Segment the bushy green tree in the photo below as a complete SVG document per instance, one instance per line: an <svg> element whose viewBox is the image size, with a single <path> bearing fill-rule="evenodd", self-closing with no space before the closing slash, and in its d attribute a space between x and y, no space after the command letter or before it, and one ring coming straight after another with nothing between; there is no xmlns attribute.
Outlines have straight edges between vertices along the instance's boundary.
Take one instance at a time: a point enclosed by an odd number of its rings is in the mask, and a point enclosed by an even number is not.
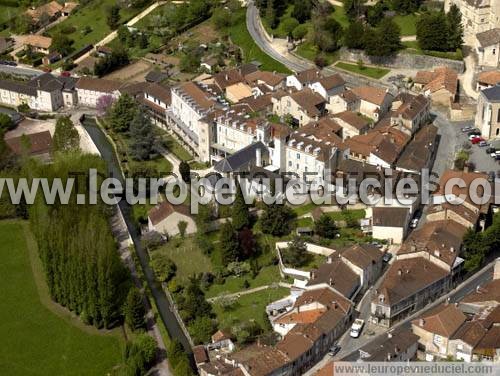
<svg viewBox="0 0 500 376"><path fill-rule="evenodd" d="M293 30L292 35L293 39L297 40L301 40L306 36L308 32L308 28L306 25L302 24L303 25L299 25Z"/></svg>
<svg viewBox="0 0 500 376"><path fill-rule="evenodd" d="M288 18L287 18L281 21L281 26L283 30L284 30L288 37L292 37L293 33L297 26L299 26L299 21L296 19L292 17Z"/></svg>
<svg viewBox="0 0 500 376"><path fill-rule="evenodd" d="M452 4L449 11L446 15L446 19L448 28L448 48L452 51L461 48L463 43L463 37L464 31L462 23L462 14L456 4Z"/></svg>
<svg viewBox="0 0 500 376"><path fill-rule="evenodd" d="M117 132L127 132L138 111L137 105L131 96L127 94L122 94L119 98L113 105L111 108L109 118L109 124L112 129Z"/></svg>
<svg viewBox="0 0 500 376"><path fill-rule="evenodd" d="M291 221L295 218L295 214L292 209L285 205L275 204L266 205L260 219L261 228L264 233L273 235L274 236L282 236L290 233L291 229Z"/></svg>
<svg viewBox="0 0 500 376"><path fill-rule="evenodd" d="M448 34L449 30L447 25L446 18L443 12L429 12L422 15L417 22L416 26L417 40L421 49L425 50L446 51L449 45Z"/></svg>
<svg viewBox="0 0 500 376"><path fill-rule="evenodd" d="M106 8L106 21L108 26L113 30L117 28L120 20L120 9L119 5L115 4L112 5Z"/></svg>
<svg viewBox="0 0 500 376"><path fill-rule="evenodd" d="M0 132L5 132L15 128L15 124L12 120L11 117L4 113L0 113Z"/></svg>
<svg viewBox="0 0 500 376"><path fill-rule="evenodd" d="M134 160L141 161L148 160L157 155L158 147L158 143L151 120L145 114L143 110L136 111L136 113L132 121L129 126L130 141L129 144L129 151L131 156Z"/></svg>
<svg viewBox="0 0 500 376"><path fill-rule="evenodd" d="M300 236L295 236L292 241L288 243L288 247L282 251L282 259L285 264L297 267L303 266L305 264L310 260L311 256L307 251L307 247L305 242Z"/></svg>
<svg viewBox="0 0 500 376"><path fill-rule="evenodd" d="M311 14L313 7L312 1L310 0L294 0L293 3L294 6L292 11L291 16L296 19L302 24L304 23L311 18Z"/></svg>
<svg viewBox="0 0 500 376"><path fill-rule="evenodd" d="M163 282L167 282L171 280L175 275L177 268L174 262L165 254L159 251L153 253L151 257L151 264L156 276L159 281Z"/></svg>
<svg viewBox="0 0 500 376"><path fill-rule="evenodd" d="M53 142L53 147L54 151L73 151L79 149L80 138L78 132L73 123L69 117L62 117L57 120L54 133Z"/></svg>
<svg viewBox="0 0 500 376"><path fill-rule="evenodd" d="M232 224L228 221L223 224L220 229L219 241L222 261L226 265L233 261L237 261L239 257L239 248L238 235L234 228Z"/></svg>
<svg viewBox="0 0 500 376"><path fill-rule="evenodd" d="M146 311L144 306L143 297L139 290L135 286L129 290L124 307L125 321L129 327L133 330L143 329L146 323L145 320Z"/></svg>
<svg viewBox="0 0 500 376"><path fill-rule="evenodd" d="M326 238L331 239L335 238L338 233L338 229L332 217L325 213L320 216L320 217L315 223L314 230L316 234L322 237Z"/></svg>
<svg viewBox="0 0 500 376"><path fill-rule="evenodd" d="M50 48L51 51L55 51L60 53L61 55L66 56L70 55L74 50L73 45L74 41L71 39L66 35L62 33L58 33L53 36L52 41Z"/></svg>
<svg viewBox="0 0 500 376"><path fill-rule="evenodd" d="M191 176L191 169L189 164L185 161L181 161L179 165L179 172L183 181L187 183L190 182Z"/></svg>
<svg viewBox="0 0 500 376"><path fill-rule="evenodd" d="M349 25L344 35L344 43L346 47L353 49L363 49L365 44L365 29L363 25L360 21L352 21Z"/></svg>
<svg viewBox="0 0 500 376"><path fill-rule="evenodd" d="M241 186L238 183L236 187L236 192L235 199L233 203L231 212L232 216L232 225L235 230L238 231L246 227L249 227L250 223L250 217L248 205L245 202L245 201Z"/></svg>
<svg viewBox="0 0 500 376"><path fill-rule="evenodd" d="M354 20L360 17L363 13L364 4L364 0L344 0L344 9L345 13L350 20Z"/></svg>
<svg viewBox="0 0 500 376"><path fill-rule="evenodd" d="M401 31L399 26L390 18L386 18L381 21L377 27L367 31L365 39L365 52L371 56L388 56L393 54L401 48L401 41L400 37Z"/></svg>

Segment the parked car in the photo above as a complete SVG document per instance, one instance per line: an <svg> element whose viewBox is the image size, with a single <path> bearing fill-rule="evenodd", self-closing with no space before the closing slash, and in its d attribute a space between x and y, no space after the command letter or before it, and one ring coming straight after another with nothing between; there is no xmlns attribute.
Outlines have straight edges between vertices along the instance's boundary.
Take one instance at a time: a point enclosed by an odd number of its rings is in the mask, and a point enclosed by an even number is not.
<svg viewBox="0 0 500 376"><path fill-rule="evenodd" d="M392 253L387 252L383 255L382 260L383 262L387 263L391 260L393 256Z"/></svg>
<svg viewBox="0 0 500 376"><path fill-rule="evenodd" d="M471 130L469 133L468 131L468 136L475 135L480 135L481 133L481 131L477 129L475 129Z"/></svg>
<svg viewBox="0 0 500 376"><path fill-rule="evenodd" d="M339 345L335 344L329 349L328 355L330 356L334 356L340 351L341 347Z"/></svg>
<svg viewBox="0 0 500 376"><path fill-rule="evenodd" d="M466 126L462 128L461 127L461 131L464 133L470 132L473 128L470 126Z"/></svg>
<svg viewBox="0 0 500 376"><path fill-rule="evenodd" d="M500 159L500 154L497 154L495 158L496 161L499 161Z"/></svg>
<svg viewBox="0 0 500 376"><path fill-rule="evenodd" d="M494 171L490 171L488 174L488 181L493 182L495 180L496 176L495 172Z"/></svg>
<svg viewBox="0 0 500 376"><path fill-rule="evenodd" d="M364 320L360 319L356 319L352 325L351 328L350 332L350 336L353 338L357 338L359 337L364 326Z"/></svg>
<svg viewBox="0 0 500 376"><path fill-rule="evenodd" d="M496 149L492 147L487 147L489 148L485 149L485 151L487 154L491 154L496 152Z"/></svg>
<svg viewBox="0 0 500 376"><path fill-rule="evenodd" d="M485 147L490 146L488 145L490 144L485 141L480 141L478 145L480 147Z"/></svg>
<svg viewBox="0 0 500 376"><path fill-rule="evenodd" d="M468 139L471 141L475 138L481 137L477 134L472 134L468 136Z"/></svg>
<svg viewBox="0 0 500 376"><path fill-rule="evenodd" d="M480 137L476 137L472 139L471 142L473 144L479 144L479 143L484 141L485 140Z"/></svg>

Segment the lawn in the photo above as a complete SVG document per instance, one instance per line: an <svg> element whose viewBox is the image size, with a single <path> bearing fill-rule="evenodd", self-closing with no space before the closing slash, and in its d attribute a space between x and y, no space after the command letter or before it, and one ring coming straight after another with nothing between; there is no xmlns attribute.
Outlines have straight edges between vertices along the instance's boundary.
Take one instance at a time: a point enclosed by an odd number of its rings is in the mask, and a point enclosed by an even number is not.
<svg viewBox="0 0 500 376"><path fill-rule="evenodd" d="M255 279L252 279L250 275L246 275L239 277L233 276L225 278L225 284L212 284L206 293L206 297L208 298L223 294L233 293L244 290L243 284L246 279L249 283L251 289L259 286L270 285L279 282L281 279L277 265L263 267Z"/></svg>
<svg viewBox="0 0 500 376"><path fill-rule="evenodd" d="M24 11L25 8L20 6L16 7L12 7L4 5L0 5L0 23L2 23L10 20L16 16L23 11Z"/></svg>
<svg viewBox="0 0 500 376"><path fill-rule="evenodd" d="M347 63L343 62L336 62L335 67L349 71L354 73L373 78L377 79L381 78L390 72L390 70L383 68L371 66L364 66L360 67L356 64Z"/></svg>
<svg viewBox="0 0 500 376"><path fill-rule="evenodd" d="M348 27L349 25L349 20L346 15L343 7L335 6L334 7L333 18L338 22L339 22L344 29Z"/></svg>
<svg viewBox="0 0 500 376"><path fill-rule="evenodd" d="M111 32L109 27L106 22L106 9L117 2L114 0L92 0L90 3L78 9L66 19L49 30L48 33L51 36L66 29L75 31L69 33L65 32L66 35L74 41L73 46L76 51L89 44L94 44L102 39ZM127 8L123 7L120 12L120 20L122 23L127 21L140 11L139 9ZM91 30L89 33L85 34L83 29L87 26L90 26Z"/></svg>
<svg viewBox="0 0 500 376"><path fill-rule="evenodd" d="M329 212L327 213L330 217L336 221L346 220L350 218L357 220L364 219L366 214L364 209L355 209L353 210L347 210L343 211Z"/></svg>
<svg viewBox="0 0 500 376"><path fill-rule="evenodd" d="M264 323L265 307L270 303L285 297L289 295L289 289L278 287L280 288L271 288L261 291L241 296L230 309L225 310L215 302L213 306L219 324L219 328L229 328L238 323L254 320L260 325L265 328Z"/></svg>
<svg viewBox="0 0 500 376"><path fill-rule="evenodd" d="M301 215L307 214L313 211L318 205L312 202L297 206L292 206L293 211L294 211L297 216L298 217L303 216Z"/></svg>
<svg viewBox="0 0 500 376"><path fill-rule="evenodd" d="M298 55L311 61L315 61L314 60L319 51L317 47L311 41L306 41L297 46L295 51L297 55ZM323 53L326 59L328 65L333 64L338 58L338 51L331 53Z"/></svg>
<svg viewBox="0 0 500 376"><path fill-rule="evenodd" d="M410 14L408 15L396 15L393 19L397 25L401 28L401 35L404 36L416 35L416 24L418 17L414 14Z"/></svg>
<svg viewBox="0 0 500 376"><path fill-rule="evenodd" d="M262 63L261 70L274 71L284 73L290 73L289 69L279 62L275 60L262 51L253 40L248 31L246 26L245 9L243 9L238 11L239 14L236 23L227 29L227 31L233 43L241 48L243 52L243 58L245 62L249 62L256 60Z"/></svg>
<svg viewBox="0 0 500 376"><path fill-rule="evenodd" d="M165 145L168 150L172 153L179 159L182 161L189 161L193 159L193 156L171 135L165 132L163 133L162 134L162 139L165 141Z"/></svg>
<svg viewBox="0 0 500 376"><path fill-rule="evenodd" d="M152 252L165 252L177 266L176 279L180 281L187 281L189 277L195 274L212 271L212 264L209 257L204 254L196 243L194 237L187 237L184 239L177 238L171 240L160 248Z"/></svg>
<svg viewBox="0 0 500 376"><path fill-rule="evenodd" d="M0 298L2 302L0 306L0 337L2 341L0 348L0 375L104 375L121 362L123 343L118 330L105 335L93 328L85 326L78 320L72 317L67 311L50 300L41 265L34 240L29 231L27 223L12 221L1 221L0 226L0 256L2 260L0 264Z"/></svg>

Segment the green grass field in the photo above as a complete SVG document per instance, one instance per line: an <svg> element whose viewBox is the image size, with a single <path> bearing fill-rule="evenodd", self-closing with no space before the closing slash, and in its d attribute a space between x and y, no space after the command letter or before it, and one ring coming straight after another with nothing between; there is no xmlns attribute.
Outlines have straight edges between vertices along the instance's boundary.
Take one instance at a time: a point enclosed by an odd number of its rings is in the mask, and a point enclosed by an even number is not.
<svg viewBox="0 0 500 376"><path fill-rule="evenodd" d="M283 298L289 294L289 289L279 287L281 288L271 288L246 295L242 295L235 303L231 309L225 310L219 305L215 303L212 305L217 316L218 324L219 322L218 328L229 328L236 324L251 320L255 320L259 325L264 326L264 314L266 305L276 300Z"/></svg>
<svg viewBox="0 0 500 376"><path fill-rule="evenodd" d="M13 7L2 5L0 5L0 23L5 22L11 19L23 11L24 11L24 8L19 6L20 7Z"/></svg>
<svg viewBox="0 0 500 376"><path fill-rule="evenodd" d="M397 25L401 28L401 35L404 36L416 35L416 24L418 17L414 14L410 14L408 15L396 15L393 19Z"/></svg>
<svg viewBox="0 0 500 376"><path fill-rule="evenodd" d="M123 344L118 331L105 335L98 333L96 329L84 325L59 306L50 301L35 243L29 232L27 223L8 221L1 221L0 226L0 256L2 261L0 265L0 301L0 336L2 343L0 347L0 374L13 376L18 375L104 375L120 362Z"/></svg>
<svg viewBox="0 0 500 376"><path fill-rule="evenodd" d="M364 66L360 68L357 64L354 64L342 62L338 62L334 65L337 67L354 73L377 79L381 78L390 72L390 70L385 68L373 67Z"/></svg>
<svg viewBox="0 0 500 376"><path fill-rule="evenodd" d="M249 283L251 289L259 286L270 285L279 282L281 279L279 272L278 267L273 265L262 268L256 278L252 279L250 275L245 275L241 277L231 276L226 278L225 283L221 285L217 284L212 284L206 293L207 298L213 297L222 294L233 293L244 290L243 284L246 279Z"/></svg>
<svg viewBox="0 0 500 376"><path fill-rule="evenodd" d="M75 31L66 35L74 41L73 47L76 51L89 44L93 44L103 39L111 31L106 22L106 9L116 2L113 0L94 0L82 7L72 14L65 20L49 30L48 34L52 36L67 28L73 27ZM130 8L122 8L120 12L121 22L125 22L131 18L141 10ZM85 35L83 32L85 26L90 26L91 31Z"/></svg>
<svg viewBox="0 0 500 376"><path fill-rule="evenodd" d="M338 22L339 22L344 29L348 27L349 25L349 20L346 15L343 7L335 6L334 7L335 11L333 13L333 18Z"/></svg>
<svg viewBox="0 0 500 376"><path fill-rule="evenodd" d="M234 25L228 28L228 33L233 43L240 47L243 52L243 58L246 63L255 60L257 60L262 63L261 70L274 71L284 73L290 73L290 71L282 64L270 57L256 45L249 33L246 26L245 17L245 9L239 10L238 20Z"/></svg>
<svg viewBox="0 0 500 376"><path fill-rule="evenodd" d="M196 243L194 237L187 237L184 239L173 239L154 252L161 252L166 253L177 266L176 279L186 282L190 276L204 272L212 272L212 265L210 259L204 254Z"/></svg>

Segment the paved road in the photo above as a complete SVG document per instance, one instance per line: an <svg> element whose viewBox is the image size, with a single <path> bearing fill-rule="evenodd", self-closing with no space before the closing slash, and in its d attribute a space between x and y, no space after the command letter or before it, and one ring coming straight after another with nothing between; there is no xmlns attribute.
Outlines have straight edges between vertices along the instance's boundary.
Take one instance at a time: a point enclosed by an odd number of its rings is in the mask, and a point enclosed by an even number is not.
<svg viewBox="0 0 500 376"><path fill-rule="evenodd" d="M492 279L494 261L493 261L468 279L460 284L460 285L449 293L441 297L423 309L416 312L391 328L392 329L401 327L406 328L411 328L411 321L417 317L432 309L436 306L444 302L448 299L452 303L460 301L463 297L472 292L479 286L484 284ZM378 335L374 336L371 340L359 345L356 350L353 351L347 355L344 353L340 354L335 358L344 360L353 361L359 359L359 348L371 342L382 335L386 335L385 331Z"/></svg>
<svg viewBox="0 0 500 376"><path fill-rule="evenodd" d="M247 5L246 20L247 28L254 42L268 55L277 61L281 63L294 72L298 72L315 67L315 64L308 60L300 57L287 51L278 50L267 36L260 19L259 11L251 0ZM393 89L393 86L385 82L358 75L352 74L346 71L335 69L332 65L323 69L324 74L331 75L337 73L341 73L348 86L353 87L367 85L373 86L374 85Z"/></svg>
<svg viewBox="0 0 500 376"><path fill-rule="evenodd" d="M265 34L261 22L258 9L251 0L248 4L246 15L246 20L247 28L252 38L261 49L269 56L283 64L288 68L296 72L311 68L315 66L313 63L299 59L291 55L285 56L275 50Z"/></svg>
<svg viewBox="0 0 500 376"><path fill-rule="evenodd" d="M3 72L8 74L21 75L32 77L38 76L39 75L43 73L43 71L26 66L16 66L0 65L0 72Z"/></svg>

